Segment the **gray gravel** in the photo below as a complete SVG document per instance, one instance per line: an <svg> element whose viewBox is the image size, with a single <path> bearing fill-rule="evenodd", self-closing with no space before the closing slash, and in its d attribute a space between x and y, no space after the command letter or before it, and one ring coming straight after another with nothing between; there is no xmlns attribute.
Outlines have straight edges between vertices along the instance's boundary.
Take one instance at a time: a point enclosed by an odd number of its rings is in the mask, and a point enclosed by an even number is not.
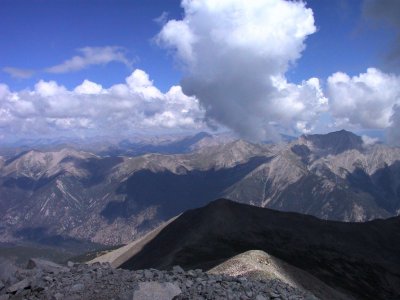
<svg viewBox="0 0 400 300"><path fill-rule="evenodd" d="M259 300L272 299L292 300L299 299L318 299L311 294L292 287L278 280L253 280L242 277L233 277L222 275L212 275L199 270L193 270L185 271L177 265L171 270L163 271L152 269L132 271L112 268L108 263L97 263L90 265L68 263L68 266L57 266L52 263L40 260L33 260L27 265L32 269L19 269L9 273L9 277L0 279L0 300L19 299L94 299L99 300L104 299L139 300L154 299L152 300L183 299L253 299Z"/></svg>

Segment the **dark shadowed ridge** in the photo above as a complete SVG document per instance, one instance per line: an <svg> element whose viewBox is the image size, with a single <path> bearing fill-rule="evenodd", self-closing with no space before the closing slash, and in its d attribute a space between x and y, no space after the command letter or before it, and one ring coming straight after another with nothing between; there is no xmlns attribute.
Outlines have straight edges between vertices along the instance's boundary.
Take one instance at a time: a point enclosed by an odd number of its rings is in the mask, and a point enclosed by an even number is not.
<svg viewBox="0 0 400 300"><path fill-rule="evenodd" d="M221 199L213 202L204 207L187 211L163 230L137 254L120 267L130 269L152 268L167 269L174 265L180 265L185 268L199 268L208 269L243 251L257 249L262 250L310 273L331 286L361 299L398 299L400 292L400 217L383 220L377 220L365 223L345 223L321 220L314 217L293 213L280 212Z"/></svg>
<svg viewBox="0 0 400 300"><path fill-rule="evenodd" d="M100 214L106 218L111 222L120 217L129 217L135 212L150 206L158 206L158 215L164 219L169 219L177 215L186 210L204 205L217 198L222 196L222 192L262 164L270 160L270 158L264 157L253 157L246 162L235 166L231 168L222 169L196 170L188 170L181 174L177 174L167 170L160 172L153 172L150 170L143 170L136 172L124 183L120 187L118 192L127 195L124 201L110 201ZM188 197L192 200L187 201Z"/></svg>

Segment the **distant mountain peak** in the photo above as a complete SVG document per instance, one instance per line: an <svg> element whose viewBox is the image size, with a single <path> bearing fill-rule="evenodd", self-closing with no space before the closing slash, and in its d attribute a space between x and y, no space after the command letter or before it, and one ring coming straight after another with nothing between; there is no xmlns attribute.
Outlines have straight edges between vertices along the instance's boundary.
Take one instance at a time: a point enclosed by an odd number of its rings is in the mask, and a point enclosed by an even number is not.
<svg viewBox="0 0 400 300"><path fill-rule="evenodd" d="M353 133L353 132L343 129L341 130L332 132L324 134L305 134L300 137L302 137L306 139L325 138L323 137L330 138L348 138L346 139L356 138L361 139L361 137Z"/></svg>
<svg viewBox="0 0 400 300"><path fill-rule="evenodd" d="M343 130L333 132L326 134L320 134L302 135L299 140L303 142L308 142L312 144L316 148L327 151L332 154L338 154L346 151L355 149L356 150L362 151L363 147L363 141L361 137L349 131Z"/></svg>

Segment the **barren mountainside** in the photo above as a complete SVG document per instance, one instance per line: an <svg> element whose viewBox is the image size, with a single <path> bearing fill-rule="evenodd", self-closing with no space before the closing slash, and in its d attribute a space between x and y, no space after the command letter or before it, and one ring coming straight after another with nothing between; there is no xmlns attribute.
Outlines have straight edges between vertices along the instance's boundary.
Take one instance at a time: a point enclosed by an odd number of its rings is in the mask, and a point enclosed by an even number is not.
<svg viewBox="0 0 400 300"><path fill-rule="evenodd" d="M174 145L196 145L194 151L178 154L149 153L136 156L102 155L66 148L49 151L29 151L0 159L0 220L0 242L26 240L41 242L51 242L53 236L63 236L111 245L126 243L147 232L162 222L188 209L201 206L217 198L222 197L258 206L313 215L323 219L347 221L363 221L399 215L400 205L400 149L379 144L365 145L360 137L345 130L324 135L307 135L290 142L276 145L268 144L253 144L240 140L230 141L225 139L221 142L207 135L201 135L181 141L173 140ZM163 140L162 150L169 144Z"/></svg>

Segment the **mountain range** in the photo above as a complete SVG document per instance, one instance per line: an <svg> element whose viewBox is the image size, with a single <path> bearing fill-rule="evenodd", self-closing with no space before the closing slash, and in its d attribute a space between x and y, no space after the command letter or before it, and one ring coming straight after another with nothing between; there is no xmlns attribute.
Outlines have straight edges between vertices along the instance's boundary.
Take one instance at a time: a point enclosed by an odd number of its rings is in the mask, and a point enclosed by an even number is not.
<svg viewBox="0 0 400 300"><path fill-rule="evenodd" d="M379 218L387 218L400 215L400 149L382 144L365 144L361 137L347 131L339 131L323 135L304 135L294 140L275 144L255 144L229 137L218 137L203 133L195 136L149 143L122 142L118 147L85 151L76 147L58 147L24 151L17 154L9 151L0 160L0 242L34 241L40 243L51 243L61 237L110 245L124 244L144 234L164 221L186 210L204 205L213 200L221 197L257 206L311 215L328 220L363 222Z"/></svg>

